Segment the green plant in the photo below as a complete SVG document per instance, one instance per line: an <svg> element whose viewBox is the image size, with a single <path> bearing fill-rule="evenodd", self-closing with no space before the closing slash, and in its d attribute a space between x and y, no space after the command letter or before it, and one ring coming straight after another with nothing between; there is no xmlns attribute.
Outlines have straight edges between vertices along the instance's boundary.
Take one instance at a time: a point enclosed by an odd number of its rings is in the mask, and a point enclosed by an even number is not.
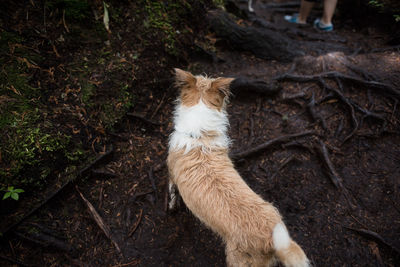
<svg viewBox="0 0 400 267"><path fill-rule="evenodd" d="M376 7L379 7L380 8L384 6L384 5L381 1L377 0L370 0L369 3L369 5Z"/></svg>
<svg viewBox="0 0 400 267"><path fill-rule="evenodd" d="M15 190L13 186L9 186L7 189L7 192L4 194L3 199L4 200L11 197L13 199L17 201L18 199L19 201L19 194L24 192L24 190L22 189L18 189L16 188Z"/></svg>

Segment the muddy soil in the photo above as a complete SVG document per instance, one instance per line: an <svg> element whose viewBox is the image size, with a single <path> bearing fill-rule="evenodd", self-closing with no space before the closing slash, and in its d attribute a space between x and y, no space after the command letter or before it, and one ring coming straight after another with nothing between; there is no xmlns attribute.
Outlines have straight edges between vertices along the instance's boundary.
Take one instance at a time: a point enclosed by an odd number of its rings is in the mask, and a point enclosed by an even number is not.
<svg viewBox="0 0 400 267"><path fill-rule="evenodd" d="M274 96L238 92L232 97L228 109L231 124L229 134L233 141L231 151L241 151L280 136L310 130L316 133L273 146L252 156L235 161L237 169L252 189L279 209L293 238L302 246L314 266L400 266L400 124L397 98L375 88L336 79L324 79L328 85L339 90L352 104L358 124L355 133L350 106L339 97L319 84L318 79L305 82L280 80L283 90ZM74 186L69 187L20 227L32 224L41 225L56 233L71 247L69 251L61 251L53 246L38 246L31 242L11 239L6 255L17 255L19 260L27 265L60 266L225 266L224 251L221 240L199 222L183 204L173 213L167 212L166 207L168 174L164 164L167 153L168 137L172 130L171 116L177 92L170 82L163 82L161 87L141 93L135 111L145 114L154 114L152 119L162 125L151 124L147 121L125 118L117 127L111 141L115 151L112 160L101 167L102 176L93 175L76 183L79 189L94 206L109 227L115 243L111 242L95 222ZM397 49L380 52L365 52L377 48L386 48L385 42L391 37L380 29L371 26L368 31L361 31L354 25L338 21L335 31L326 35L353 50L353 55L334 51L326 54L312 54L297 60L296 65L270 60L263 60L248 52L233 50L223 42L215 42L217 62L192 60L186 68L197 74L205 73L211 76L243 77L268 81L288 72L298 75L317 75L331 70L375 81L391 83L394 77L400 77L400 53ZM266 8L263 3L256 3L256 17L282 26L295 28L282 20L282 13ZM344 187L336 187L331 180L329 169L320 150L322 142L326 147L330 159ZM363 69L368 76L349 68L346 62ZM313 34L318 33L310 26L300 30ZM310 113L310 103L313 98L317 104L312 107L315 114ZM367 110L378 116L367 116ZM297 39L311 41L299 35ZM121 253L116 249L115 242L120 247ZM10 263L4 261L2 267Z"/></svg>

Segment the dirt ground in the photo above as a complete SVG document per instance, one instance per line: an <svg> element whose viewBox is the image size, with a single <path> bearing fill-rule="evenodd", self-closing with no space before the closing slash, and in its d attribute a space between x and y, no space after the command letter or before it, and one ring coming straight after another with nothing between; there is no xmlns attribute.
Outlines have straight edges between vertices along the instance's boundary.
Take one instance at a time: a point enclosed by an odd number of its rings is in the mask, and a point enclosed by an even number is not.
<svg viewBox="0 0 400 267"><path fill-rule="evenodd" d="M242 151L277 137L309 130L313 133L271 146L256 154L236 160L235 166L252 189L279 209L293 238L302 246L314 266L400 266L400 114L397 106L399 97L390 94L383 88L339 78L322 78L327 86L322 86L318 77L307 81L295 81L288 78L277 79L283 88L279 93L271 96L254 93L238 93L232 97L228 109L230 124L229 134L233 141L231 151ZM80 191L93 205L110 229L112 242L96 224L74 185L67 188L20 226L39 225L57 235L62 242L59 248L53 245L43 247L31 242L14 237L2 244L2 254L10 258L17 257L20 265L33 266L225 266L224 249L220 239L198 221L183 204L173 213L167 212L166 207L168 174L164 164L167 154L168 137L172 130L171 114L177 93L170 81L162 81L151 90L143 90L138 96L135 111L158 123L125 117L118 125L109 140L114 150L112 159L98 168L98 173L76 182ZM257 80L271 81L291 70L291 75L310 76L335 71L365 80L389 84L398 91L400 76L400 49L374 50L388 47L386 43L390 36L381 29L373 26L361 29L347 21L338 20L334 33L326 33L326 40L311 40L315 43L324 42L340 43L354 52L349 54L333 51L323 54L314 52L293 62L283 63L276 60L263 60L248 52L234 50L223 42L215 42L216 36L209 36L209 41L215 44L218 61L192 60L186 68L197 74L205 73L210 76L244 77ZM288 28L297 27L283 22L282 13L265 6L266 1L255 4L256 17ZM342 185L336 186L332 181L332 174L321 150L324 147ZM316 34L316 30L309 26L300 29L306 33ZM299 41L311 41L306 35L297 35ZM8 266L10 262L0 260L1 266ZM352 111L357 122L357 129L353 131L355 124ZM60 250L65 244L69 245L68 249Z"/></svg>

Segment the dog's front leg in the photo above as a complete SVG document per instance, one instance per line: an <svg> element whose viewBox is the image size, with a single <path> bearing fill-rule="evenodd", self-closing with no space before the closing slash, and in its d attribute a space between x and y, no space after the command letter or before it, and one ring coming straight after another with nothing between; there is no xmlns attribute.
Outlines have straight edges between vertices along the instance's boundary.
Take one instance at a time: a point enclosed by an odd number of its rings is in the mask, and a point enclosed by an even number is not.
<svg viewBox="0 0 400 267"><path fill-rule="evenodd" d="M168 186L169 192L169 198L168 209L170 210L174 210L176 208L177 200L177 193L176 186L173 182L169 181L169 188Z"/></svg>
<svg viewBox="0 0 400 267"><path fill-rule="evenodd" d="M254 2L252 0L248 0L248 8L249 12L254 12L254 10L252 6L252 2Z"/></svg>

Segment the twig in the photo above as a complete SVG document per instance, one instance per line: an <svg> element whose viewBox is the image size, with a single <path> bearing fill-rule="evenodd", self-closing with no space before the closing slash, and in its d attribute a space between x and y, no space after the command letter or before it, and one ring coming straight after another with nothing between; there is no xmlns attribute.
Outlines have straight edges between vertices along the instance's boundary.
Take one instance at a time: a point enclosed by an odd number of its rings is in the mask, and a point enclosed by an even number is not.
<svg viewBox="0 0 400 267"><path fill-rule="evenodd" d="M109 227L105 224L103 219L102 218L91 203L86 199L80 191L77 185L75 187L80 196L87 206L90 213L97 224L104 233L108 239L112 240L111 241L114 245L119 253L122 254L121 250L118 244L114 239L112 235Z"/></svg>
<svg viewBox="0 0 400 267"><path fill-rule="evenodd" d="M307 105L307 109L311 116L313 120L317 122L320 121L321 123L322 128L326 131L328 130L327 126L325 121L321 115L316 113L315 110L315 103L316 105L315 96L313 92L311 98Z"/></svg>
<svg viewBox="0 0 400 267"><path fill-rule="evenodd" d="M162 123L154 121L155 120L149 119L148 119L143 115L136 113L129 113L125 114L129 117L130 117L134 118L139 119L149 124L156 125L158 126L163 125Z"/></svg>
<svg viewBox="0 0 400 267"><path fill-rule="evenodd" d="M63 20L63 25L65 29L67 32L68 34L70 32L68 27L67 26L65 19L65 8L63 11L62 22Z"/></svg>
<svg viewBox="0 0 400 267"><path fill-rule="evenodd" d="M367 238L371 239L380 243L384 245L389 248L395 252L399 255L400 255L400 249L392 245L385 240L382 236L377 233L370 230L362 229L358 229L350 227L344 226L343 227L345 228L355 232Z"/></svg>
<svg viewBox="0 0 400 267"><path fill-rule="evenodd" d="M343 193L346 198L348 202L348 203L352 209L356 207L354 205L351 201L350 195L347 190L343 185L342 183L342 179L337 172L334 166L329 157L328 151L326 146L324 142L323 141L319 139L319 145L318 149L322 159L323 159L324 164L328 170L328 174L331 181L335 187Z"/></svg>
<svg viewBox="0 0 400 267"><path fill-rule="evenodd" d="M150 167L149 171L148 172L148 177L149 179L154 192L155 197L155 201L157 201L158 197L157 192L157 188L155 183L154 176L153 167Z"/></svg>
<svg viewBox="0 0 400 267"><path fill-rule="evenodd" d="M22 262L18 260L13 259L0 254L0 259L2 259L6 261L10 262L14 264L17 264L19 266L23 266L21 267L28 266L39 266L37 265L27 264Z"/></svg>
<svg viewBox="0 0 400 267"><path fill-rule="evenodd" d="M340 119L338 127L335 132L335 137L338 137L342 131L343 130L344 122L343 118L340 118Z"/></svg>
<svg viewBox="0 0 400 267"><path fill-rule="evenodd" d="M134 234L138 227L142 219L143 209L141 209L137 220L130 231L128 235L130 237Z"/></svg>
<svg viewBox="0 0 400 267"><path fill-rule="evenodd" d="M104 191L104 181L102 181L102 182L99 194L99 202L98 207L100 210L103 204L104 194L103 195Z"/></svg>
<svg viewBox="0 0 400 267"><path fill-rule="evenodd" d="M150 194L154 192L154 191L153 189L148 191L137 193L133 196L133 199L137 199L135 198L143 196Z"/></svg>
<svg viewBox="0 0 400 267"><path fill-rule="evenodd" d="M251 144L253 143L254 139L254 119L252 115L250 115L250 130L249 128L250 132L249 140L248 144L252 145Z"/></svg>
<svg viewBox="0 0 400 267"><path fill-rule="evenodd" d="M161 106L163 105L167 95L167 93L164 93L164 94L160 102L150 117L150 120L153 119L153 118L157 113Z"/></svg>
<svg viewBox="0 0 400 267"><path fill-rule="evenodd" d="M294 157L296 156L292 155L291 156L285 159L278 167L275 172L271 177L270 180L271 178L271 180L275 178L276 176L280 171L281 170L288 164L293 160L296 158Z"/></svg>
<svg viewBox="0 0 400 267"><path fill-rule="evenodd" d="M300 137L308 135L313 135L316 133L313 131L307 131L299 133L291 134L290 134L278 137L270 140L264 143L249 149L245 150L241 152L234 152L230 153L230 157L234 160L251 156L262 151L271 146L274 145L281 143L286 142L294 138Z"/></svg>

